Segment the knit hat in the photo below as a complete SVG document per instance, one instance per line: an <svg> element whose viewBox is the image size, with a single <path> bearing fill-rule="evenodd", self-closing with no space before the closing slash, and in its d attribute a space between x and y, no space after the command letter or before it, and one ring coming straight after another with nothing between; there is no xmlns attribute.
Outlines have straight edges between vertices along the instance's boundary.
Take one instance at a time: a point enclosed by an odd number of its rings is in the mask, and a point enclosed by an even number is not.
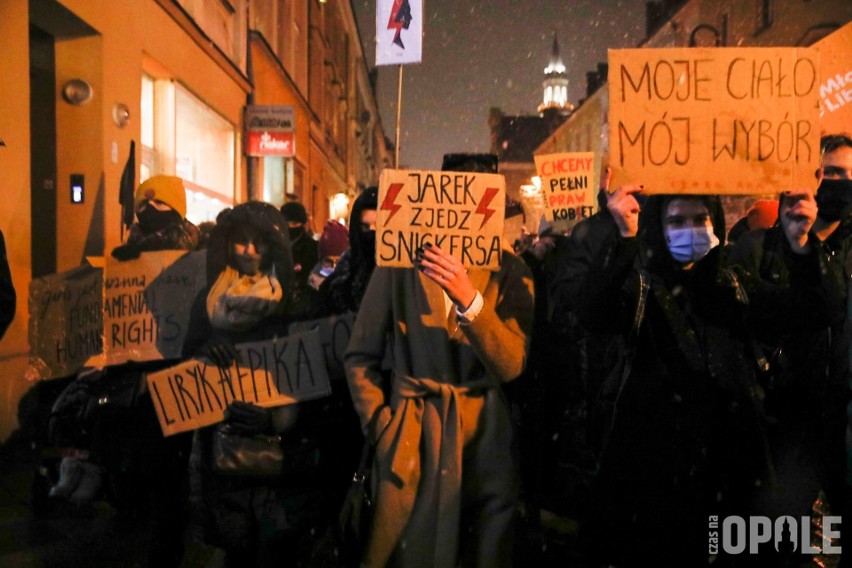
<svg viewBox="0 0 852 568"><path fill-rule="evenodd" d="M349 242L348 229L338 222L330 219L326 224L322 232L318 245L318 253L320 259L328 257L339 257L349 246Z"/></svg>
<svg viewBox="0 0 852 568"><path fill-rule="evenodd" d="M778 215L778 202L769 200L757 200L746 213L747 219L748 230L767 229L776 223Z"/></svg>
<svg viewBox="0 0 852 568"><path fill-rule="evenodd" d="M148 179L137 187L135 195L135 205L137 208L142 201L147 200L155 199L164 203L179 213L183 219L186 215L186 194L182 178L174 176L162 175L157 175Z"/></svg>
<svg viewBox="0 0 852 568"><path fill-rule="evenodd" d="M306 208L301 203L295 202L289 202L280 207L281 213L287 222L307 223L308 219Z"/></svg>

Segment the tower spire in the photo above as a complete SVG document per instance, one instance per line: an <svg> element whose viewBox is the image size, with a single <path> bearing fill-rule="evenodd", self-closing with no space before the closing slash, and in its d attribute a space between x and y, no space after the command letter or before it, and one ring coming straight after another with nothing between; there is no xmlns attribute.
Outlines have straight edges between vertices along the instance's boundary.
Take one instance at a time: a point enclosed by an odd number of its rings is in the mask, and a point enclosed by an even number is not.
<svg viewBox="0 0 852 568"><path fill-rule="evenodd" d="M549 109L555 109L561 114L569 114L573 109L573 105L568 102L568 95L567 91L569 82L565 66L560 55L557 35L554 30L551 54L548 65L544 70L545 77L543 83L543 103L539 105L538 110L541 113Z"/></svg>

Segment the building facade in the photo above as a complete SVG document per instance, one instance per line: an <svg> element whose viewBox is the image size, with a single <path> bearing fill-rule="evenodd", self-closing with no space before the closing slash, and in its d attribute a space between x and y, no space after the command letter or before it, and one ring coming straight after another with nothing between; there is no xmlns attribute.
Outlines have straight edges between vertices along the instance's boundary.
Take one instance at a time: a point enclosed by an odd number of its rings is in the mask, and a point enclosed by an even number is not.
<svg viewBox="0 0 852 568"><path fill-rule="evenodd" d="M653 48L727 46L748 47L793 46L809 46L852 20L852 3L847 0L824 0L817 2L806 0L665 0L647 3L647 36L639 46ZM590 151L600 155L603 168L609 161L609 127L608 122L609 104L605 65L600 65L597 71L587 74L588 85L587 96L569 118L535 149L534 154L576 151ZM755 198L727 197L725 199L730 225Z"/></svg>
<svg viewBox="0 0 852 568"><path fill-rule="evenodd" d="M155 174L172 174L185 178L189 218L196 222L214 219L220 209L251 199L264 199L279 206L289 193L305 204L317 229L330 217L346 218L348 202L363 188L377 183L380 170L390 160L350 2L261 0L7 0L0 2L0 62L5 100L0 119L0 165L5 174L0 220L18 298L15 320L0 344L0 370L5 380L0 400L0 440L16 427L17 402L27 389L27 292L31 279L74 268L87 260L97 265L122 239L118 190L122 173L133 151L136 184ZM292 113L293 150L289 156L247 156L245 115L253 105L283 107Z"/></svg>

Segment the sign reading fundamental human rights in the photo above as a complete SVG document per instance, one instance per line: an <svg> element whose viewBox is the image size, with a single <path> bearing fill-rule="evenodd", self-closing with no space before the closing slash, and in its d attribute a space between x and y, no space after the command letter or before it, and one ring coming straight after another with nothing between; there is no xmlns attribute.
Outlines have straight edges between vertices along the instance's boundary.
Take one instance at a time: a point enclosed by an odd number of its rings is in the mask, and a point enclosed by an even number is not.
<svg viewBox="0 0 852 568"><path fill-rule="evenodd" d="M224 418L224 411L231 402L240 401L268 407L290 404L329 396L331 392L318 330L265 341L236 345L237 359L229 368L219 367L205 359L191 359L168 369L146 375L146 381L163 433L167 436L221 422Z"/></svg>
<svg viewBox="0 0 852 568"><path fill-rule="evenodd" d="M830 34L813 45L820 52L820 65L821 75L819 88L821 123L821 132L825 134L848 133L852 132L852 21L838 30Z"/></svg>
<svg viewBox="0 0 852 568"><path fill-rule="evenodd" d="M609 93L610 165L613 170L612 188L631 183L644 185L646 193L764 194L815 186L814 171L819 167L819 118L820 64L817 50L804 48L677 48L609 50Z"/></svg>
<svg viewBox="0 0 852 568"><path fill-rule="evenodd" d="M544 207L545 220L552 222L556 231L567 230L584 218L590 217L595 211L597 188L594 177L595 173L595 154L590 152L580 153L560 153L534 156L538 176L541 178L541 194Z"/></svg>
<svg viewBox="0 0 852 568"><path fill-rule="evenodd" d="M385 169L380 180L376 260L377 266L396 267L412 267L417 250L427 243L435 245L456 258L466 267L497 270L500 264L501 242L505 209L505 181L503 175L495 174L443 171L414 171Z"/></svg>
<svg viewBox="0 0 852 568"><path fill-rule="evenodd" d="M26 376L32 380L62 377L76 372L92 356L101 352L103 347L102 289L103 269L87 266L82 266L72 270L35 279L30 283L28 303L29 309L29 324L30 364Z"/></svg>
<svg viewBox="0 0 852 568"><path fill-rule="evenodd" d="M129 360L140 361L180 358L181 352L189 321L190 309L197 294L205 286L206 270L206 257L203 251L188 253L184 251L143 252L138 259L122 262L109 258L105 270L103 299L105 364L119 364Z"/></svg>

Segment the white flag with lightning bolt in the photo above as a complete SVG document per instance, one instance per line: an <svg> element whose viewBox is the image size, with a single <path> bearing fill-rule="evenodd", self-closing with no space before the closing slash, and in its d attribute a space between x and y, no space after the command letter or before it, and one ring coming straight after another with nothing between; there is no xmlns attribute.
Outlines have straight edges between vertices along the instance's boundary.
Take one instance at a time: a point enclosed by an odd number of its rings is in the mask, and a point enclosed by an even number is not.
<svg viewBox="0 0 852 568"><path fill-rule="evenodd" d="M377 8L376 65L391 65L411 63L417 63L421 62L422 44L423 0L377 0L376 4Z"/></svg>

